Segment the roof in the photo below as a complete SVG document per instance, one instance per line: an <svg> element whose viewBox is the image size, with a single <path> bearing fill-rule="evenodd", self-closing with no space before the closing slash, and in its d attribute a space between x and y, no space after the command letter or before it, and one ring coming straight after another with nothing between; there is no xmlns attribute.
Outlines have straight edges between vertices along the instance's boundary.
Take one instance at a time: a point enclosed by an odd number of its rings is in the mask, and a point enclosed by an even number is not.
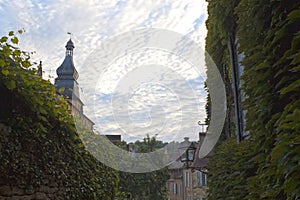
<svg viewBox="0 0 300 200"><path fill-rule="evenodd" d="M65 47L67 52L64 60L62 64L58 67L56 71L58 76L57 79L72 80L77 80L79 76L74 64L73 60L73 56L72 52L74 47L74 44L70 38ZM72 53L67 53L70 52Z"/></svg>
<svg viewBox="0 0 300 200"><path fill-rule="evenodd" d="M201 146L201 143L199 143L199 145L197 147L194 158L195 158L195 159L192 164L191 167L196 168L201 168L206 167L208 163L208 159L207 157L201 158L199 158L199 154ZM208 156L211 154L210 152Z"/></svg>
<svg viewBox="0 0 300 200"><path fill-rule="evenodd" d="M58 78L70 78L76 80L77 80L79 75L78 74L77 70L75 68L72 56L68 55L67 55L64 60L62 64L60 66L56 71L57 72Z"/></svg>
<svg viewBox="0 0 300 200"><path fill-rule="evenodd" d="M121 141L121 135L105 135L107 138L108 139L112 142L114 143L115 142Z"/></svg>
<svg viewBox="0 0 300 200"><path fill-rule="evenodd" d="M184 167L184 163L179 160L180 161L175 161L171 163L168 167L168 169L180 169Z"/></svg>
<svg viewBox="0 0 300 200"><path fill-rule="evenodd" d="M67 42L67 43L65 47L67 48L65 49L74 49L75 48L74 44L71 39Z"/></svg>

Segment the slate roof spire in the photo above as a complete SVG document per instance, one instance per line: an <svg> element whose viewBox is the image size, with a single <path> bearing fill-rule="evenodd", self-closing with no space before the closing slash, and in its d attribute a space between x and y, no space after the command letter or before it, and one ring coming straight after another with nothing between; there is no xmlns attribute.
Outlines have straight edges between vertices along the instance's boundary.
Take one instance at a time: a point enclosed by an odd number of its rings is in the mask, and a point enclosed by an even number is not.
<svg viewBox="0 0 300 200"><path fill-rule="evenodd" d="M73 57L73 51L75 47L73 42L70 38L65 47L66 51L65 58L62 64L58 67L56 71L57 75L57 79L56 77L55 82L57 92L67 97L69 100L78 101L79 103L75 106L79 113L82 113L82 108L83 104L80 100L79 96L79 92L77 80L79 76L74 64Z"/></svg>
<svg viewBox="0 0 300 200"><path fill-rule="evenodd" d="M66 47L66 57L68 55L73 56L73 49L75 48L74 44L71 39L70 37L70 39L67 43L65 47Z"/></svg>
<svg viewBox="0 0 300 200"><path fill-rule="evenodd" d="M73 49L75 48L74 44L71 39L67 42L66 46L66 53L65 58L63 62L60 66L56 71L59 79L72 79L77 80L78 78L78 73L74 65L73 58Z"/></svg>

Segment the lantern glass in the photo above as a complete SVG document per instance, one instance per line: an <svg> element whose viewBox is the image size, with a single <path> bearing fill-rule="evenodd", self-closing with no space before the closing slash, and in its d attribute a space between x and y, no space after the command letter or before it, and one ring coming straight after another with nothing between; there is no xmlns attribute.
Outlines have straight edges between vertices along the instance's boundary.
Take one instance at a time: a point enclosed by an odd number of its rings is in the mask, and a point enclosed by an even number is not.
<svg viewBox="0 0 300 200"><path fill-rule="evenodd" d="M187 148L185 151L180 157L181 162L187 163L186 164L187 168L188 167L190 162L193 162L195 157L196 147L197 149L197 143L193 142L192 142L188 144L186 144L188 145L184 147Z"/></svg>

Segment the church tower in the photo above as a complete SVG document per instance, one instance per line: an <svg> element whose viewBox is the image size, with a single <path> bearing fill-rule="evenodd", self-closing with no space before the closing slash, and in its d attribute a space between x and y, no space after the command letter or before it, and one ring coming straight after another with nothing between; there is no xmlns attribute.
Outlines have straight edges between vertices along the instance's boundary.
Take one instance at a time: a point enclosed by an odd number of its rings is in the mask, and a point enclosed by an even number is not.
<svg viewBox="0 0 300 200"><path fill-rule="evenodd" d="M79 97L79 89L77 80L79 76L77 71L74 65L73 58L73 51L75 47L74 44L71 39L67 42L66 46L66 53L65 58L62 64L57 68L56 72L58 76L55 80L56 91L60 94L66 97L68 101L72 104L73 112L75 107L75 112L80 115L84 114L83 113L83 104Z"/></svg>

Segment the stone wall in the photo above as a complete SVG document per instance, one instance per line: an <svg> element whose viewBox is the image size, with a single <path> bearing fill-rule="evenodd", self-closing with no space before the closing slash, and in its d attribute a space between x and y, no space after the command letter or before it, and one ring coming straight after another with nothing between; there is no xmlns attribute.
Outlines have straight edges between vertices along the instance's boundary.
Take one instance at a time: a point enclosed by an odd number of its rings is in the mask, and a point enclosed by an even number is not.
<svg viewBox="0 0 300 200"><path fill-rule="evenodd" d="M32 188L26 188L26 186L0 186L0 199L3 200L30 200L34 199L36 200L55 199L64 199L62 198L57 198L57 193L60 193L59 190L58 186L52 185L47 186L43 186L39 188L34 189Z"/></svg>
<svg viewBox="0 0 300 200"><path fill-rule="evenodd" d="M62 188L64 187L59 187L58 182L49 176L49 178L42 181L43 185L35 189L32 185L18 182L18 180L14 180L14 183L5 181L0 179L0 200L28 200L37 199L35 200L42 199L64 199L58 197L65 192ZM6 144L9 142L10 135L12 134L12 129L4 124L0 123L0 132L1 136L0 145L0 152L5 151ZM14 153L18 154L19 148L15 148L16 151ZM0 156L0 161L4 162L3 161L2 154ZM14 179L13 175L10 175L10 180ZM17 140L16 142L16 147L19 146ZM6 176L3 173L2 176ZM6 175L9 176L9 174Z"/></svg>

